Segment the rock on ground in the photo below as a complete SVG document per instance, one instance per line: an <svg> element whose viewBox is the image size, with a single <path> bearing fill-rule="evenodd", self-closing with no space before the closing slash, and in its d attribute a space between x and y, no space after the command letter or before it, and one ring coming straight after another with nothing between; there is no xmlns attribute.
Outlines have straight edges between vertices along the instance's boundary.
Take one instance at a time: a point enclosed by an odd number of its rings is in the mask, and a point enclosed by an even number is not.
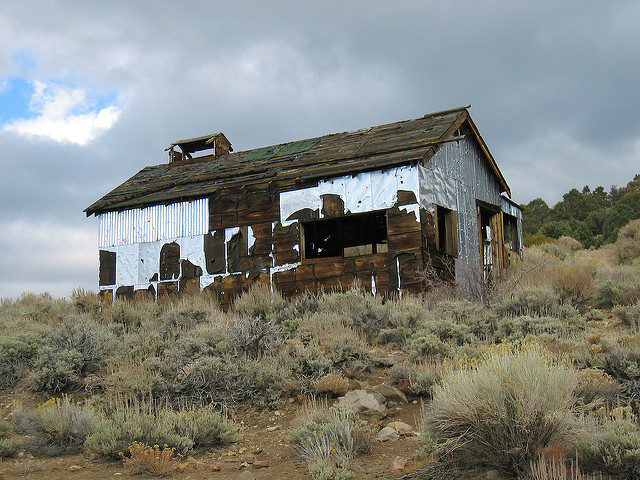
<svg viewBox="0 0 640 480"><path fill-rule="evenodd" d="M407 463L407 459L399 456L397 456L394 460L391 467L391 473L395 475L397 475L401 474L406 467Z"/></svg>
<svg viewBox="0 0 640 480"><path fill-rule="evenodd" d="M371 414L375 414L383 416L387 415L387 408L384 403L385 399L383 395L376 393L370 393L365 390L354 390L349 392L344 396L338 399L340 403L344 403L351 406L356 411L360 413Z"/></svg>
<svg viewBox="0 0 640 480"><path fill-rule="evenodd" d="M368 390L372 393L377 393L383 396L387 405L391 402L395 404L407 404L408 402L405 394L398 389L390 385L383 385L374 386Z"/></svg>
<svg viewBox="0 0 640 480"><path fill-rule="evenodd" d="M392 428L388 427L384 427L377 435L377 440L381 442L391 441L395 441L399 439L400 437L397 431L396 431Z"/></svg>
<svg viewBox="0 0 640 480"><path fill-rule="evenodd" d="M397 421L393 421L386 425L394 430L400 435L410 436L413 432L412 427L409 425L403 422Z"/></svg>

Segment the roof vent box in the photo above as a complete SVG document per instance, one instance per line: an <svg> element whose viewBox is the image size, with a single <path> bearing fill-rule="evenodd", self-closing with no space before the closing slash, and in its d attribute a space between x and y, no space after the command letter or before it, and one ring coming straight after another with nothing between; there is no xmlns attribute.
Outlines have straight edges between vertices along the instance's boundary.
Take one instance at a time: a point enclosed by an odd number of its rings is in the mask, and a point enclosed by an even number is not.
<svg viewBox="0 0 640 480"><path fill-rule="evenodd" d="M193 153L205 150L214 150L212 155L214 159L233 151L231 144L223 133L218 132L213 134L182 140L171 143L164 151L169 151L169 164L184 162L193 158ZM181 151L174 150L177 146Z"/></svg>

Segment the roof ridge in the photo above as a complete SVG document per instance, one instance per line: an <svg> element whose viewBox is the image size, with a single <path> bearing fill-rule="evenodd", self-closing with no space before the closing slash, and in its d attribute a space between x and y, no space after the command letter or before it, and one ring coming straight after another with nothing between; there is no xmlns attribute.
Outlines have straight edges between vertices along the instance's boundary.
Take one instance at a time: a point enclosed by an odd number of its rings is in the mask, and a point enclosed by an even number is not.
<svg viewBox="0 0 640 480"><path fill-rule="evenodd" d="M431 112L426 114L422 117L420 118L426 118L445 114L468 109L471 108L471 104L468 105L454 108L433 112Z"/></svg>

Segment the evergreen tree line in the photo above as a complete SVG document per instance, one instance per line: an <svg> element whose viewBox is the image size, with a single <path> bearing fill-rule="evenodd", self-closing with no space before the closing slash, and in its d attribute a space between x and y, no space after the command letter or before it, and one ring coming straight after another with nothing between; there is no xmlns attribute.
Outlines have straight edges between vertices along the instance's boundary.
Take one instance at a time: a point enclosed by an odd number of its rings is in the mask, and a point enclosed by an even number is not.
<svg viewBox="0 0 640 480"><path fill-rule="evenodd" d="M556 239L562 236L570 236L580 241L586 248L599 247L605 244L615 242L620 228L632 220L640 218L640 173L626 186L619 188L614 186L607 192L602 185L592 190L587 185L580 191L575 188L564 194L562 200L551 208L542 198L537 198L522 206L524 217L523 228L526 246L544 242L549 238Z"/></svg>

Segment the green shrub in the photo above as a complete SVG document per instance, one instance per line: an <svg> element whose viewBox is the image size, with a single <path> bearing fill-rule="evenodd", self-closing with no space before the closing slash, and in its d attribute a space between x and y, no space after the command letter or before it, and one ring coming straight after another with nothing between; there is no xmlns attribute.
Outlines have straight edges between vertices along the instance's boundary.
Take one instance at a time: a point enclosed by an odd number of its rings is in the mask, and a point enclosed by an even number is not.
<svg viewBox="0 0 640 480"><path fill-rule="evenodd" d="M310 292L304 292L300 294L288 299L281 308L272 313L271 319L279 325L285 332L292 333L297 330L303 318L313 315L317 312L320 304L320 295Z"/></svg>
<svg viewBox="0 0 640 480"><path fill-rule="evenodd" d="M326 294L320 298L319 312L336 315L342 317L344 324L366 335L370 338L375 338L378 332L389 325L389 312L387 307L383 303L382 298L360 290L352 289L345 292Z"/></svg>
<svg viewBox="0 0 640 480"><path fill-rule="evenodd" d="M91 407L73 402L67 396L60 398L53 398L33 410L24 409L20 404L16 405L13 412L13 419L16 431L30 437L24 445L27 449L48 455L56 455L81 451L85 439L94 432L98 421L96 413Z"/></svg>
<svg viewBox="0 0 640 480"><path fill-rule="evenodd" d="M114 339L105 327L82 317L70 317L56 325L45 338L43 347L38 351L29 380L31 388L36 391L62 392L78 387L82 378L85 374L97 371L106 366L106 359L114 344Z"/></svg>
<svg viewBox="0 0 640 480"><path fill-rule="evenodd" d="M524 236L524 244L528 247L539 246L543 244L552 242L555 240L552 238L544 235L540 233L536 234L528 234Z"/></svg>
<svg viewBox="0 0 640 480"><path fill-rule="evenodd" d="M405 343L406 337L406 332L401 329L397 328L386 328L379 331L376 338L376 343L380 345L387 345L391 343L401 346Z"/></svg>
<svg viewBox="0 0 640 480"><path fill-rule="evenodd" d="M0 458L6 458L15 456L21 448L23 443L20 439L14 438L0 438Z"/></svg>
<svg viewBox="0 0 640 480"><path fill-rule="evenodd" d="M28 334L24 334L14 338L4 337L0 337L0 389L13 387L22 376L22 371L31 361L37 349L40 342L36 336Z"/></svg>
<svg viewBox="0 0 640 480"><path fill-rule="evenodd" d="M22 445L22 441L20 439L8 437L12 434L12 425L8 422L0 420L0 458L12 457L16 454Z"/></svg>
<svg viewBox="0 0 640 480"><path fill-rule="evenodd" d="M234 319L230 324L228 330L228 340L230 348L235 355L241 357L245 357L258 358L274 351L284 342L284 335L276 323L259 316L254 317L242 317Z"/></svg>
<svg viewBox="0 0 640 480"><path fill-rule="evenodd" d="M515 317L505 317L499 321L495 336L496 340L500 340L515 341L530 335L549 334L558 337L562 337L584 326L582 324L574 325L559 319L551 317L531 317L526 315Z"/></svg>
<svg viewBox="0 0 640 480"><path fill-rule="evenodd" d="M554 291L541 287L526 287L516 291L510 298L504 300L496 305L496 310L500 315L513 316L522 316L526 315L533 316L553 316L556 312L560 303L560 298Z"/></svg>
<svg viewBox="0 0 640 480"><path fill-rule="evenodd" d="M177 374L164 358L152 357L143 360L129 359L114 361L109 365L108 374L102 377L101 395L91 398L96 405L108 404L114 398L118 398L122 396L129 396L135 398L145 398L151 395L159 395L170 390L170 379Z"/></svg>
<svg viewBox="0 0 640 480"><path fill-rule="evenodd" d="M477 338L484 337L489 337L495 328L496 318L495 313L491 310L478 303L465 300L450 301L440 302L434 310L434 315L442 320L447 320L458 326L464 326L465 335L472 335ZM457 337L458 344L463 338Z"/></svg>
<svg viewBox="0 0 640 480"><path fill-rule="evenodd" d="M269 285L260 284L256 284L235 300L234 309L237 315L241 317L247 317L252 318L257 317L266 320L271 318L274 314L282 309L286 303L280 293L276 290L272 291Z"/></svg>
<svg viewBox="0 0 640 480"><path fill-rule="evenodd" d="M606 319L606 317L605 313L601 310L596 308L593 308L584 313L584 319L587 321L602 321Z"/></svg>
<svg viewBox="0 0 640 480"><path fill-rule="evenodd" d="M331 462L325 459L319 459L309 464L309 472L313 480L348 480L354 477L354 473L353 472L336 464L335 462Z"/></svg>
<svg viewBox="0 0 640 480"><path fill-rule="evenodd" d="M591 349L594 354L592 360L593 366L600 368L617 380L630 381L634 381L640 379L640 339L635 335L623 335L615 337L609 336L601 337L597 337L592 344Z"/></svg>
<svg viewBox="0 0 640 480"><path fill-rule="evenodd" d="M192 404L225 403L236 403L248 400L257 405L271 405L277 402L281 397L291 386L291 372L274 357L264 357L260 359L245 359L238 361L233 359L217 357L202 357L184 367L180 373L175 377L170 385L170 391L163 393L169 397L185 400Z"/></svg>
<svg viewBox="0 0 640 480"><path fill-rule="evenodd" d="M197 447L204 447L236 442L240 439L237 427L220 413L210 409L173 411L164 409L157 409L147 404L136 404L117 407L112 414L98 423L95 432L86 439L85 446L90 452L100 456L118 458L120 453L126 451L133 442L139 442L151 445L167 445L181 453L186 453Z"/></svg>
<svg viewBox="0 0 640 480"><path fill-rule="evenodd" d="M127 333L120 338L120 345L117 351L114 352L114 356L121 360L143 360L150 357L163 357L167 352L175 343L175 338L170 338L162 332L160 332L154 322L150 322L142 325L138 330Z"/></svg>
<svg viewBox="0 0 640 480"><path fill-rule="evenodd" d="M538 248L542 251L557 258L562 261L566 260L570 253L570 251L554 242L549 243L543 243L538 245Z"/></svg>
<svg viewBox="0 0 640 480"><path fill-rule="evenodd" d="M420 329L409 340L407 347L410 352L411 358L418 361L425 358L439 360L451 356L454 352L453 347L448 343L443 341L436 335L425 329Z"/></svg>
<svg viewBox="0 0 640 480"><path fill-rule="evenodd" d="M3 420L0 420L0 438L3 438L7 436L11 433L12 429L12 424Z"/></svg>
<svg viewBox="0 0 640 480"><path fill-rule="evenodd" d="M74 305L64 299L55 299L48 293L36 294L25 291L17 300L13 301L3 300L0 310L0 325L19 332L21 327L27 326L32 328L36 324L52 324L57 322L66 316L74 313Z"/></svg>
<svg viewBox="0 0 640 480"><path fill-rule="evenodd" d="M435 366L424 363L422 364L404 363L393 367L388 374L388 383L395 386L402 391L408 394L429 398L432 394L433 388L441 379L441 372Z"/></svg>
<svg viewBox="0 0 640 480"><path fill-rule="evenodd" d="M315 469L317 476L322 472L331 473L327 467L331 467L335 476L342 469L348 466L351 459L370 450L373 437L365 422L360 420L357 413L344 404L338 404L330 408L321 405L311 404L299 422L297 427L289 434L290 441L296 448L301 458L312 464L320 460L326 462L322 467ZM342 478L329 476L325 478Z"/></svg>
<svg viewBox="0 0 640 480"><path fill-rule="evenodd" d="M634 304L629 306L617 306L613 309L613 313L621 320L623 324L632 328L633 330L638 331L640 330L640 300Z"/></svg>
<svg viewBox="0 0 640 480"><path fill-rule="evenodd" d="M508 474L524 473L538 454L537 449L554 444L561 445L570 439L574 421L573 408L575 401L574 393L577 383L576 373L573 369L555 360L536 346L506 349L505 345L496 347L496 352L478 364L449 374L434 389L433 400L424 417L424 435L442 462L467 468L482 467L496 469Z"/></svg>
<svg viewBox="0 0 640 480"><path fill-rule="evenodd" d="M596 289L596 293L594 299L594 304L600 308L611 308L617 305L629 305L634 303L640 299L640 284L637 280L633 282L629 281L620 281L613 279L606 279L597 284Z"/></svg>
<svg viewBox="0 0 640 480"><path fill-rule="evenodd" d="M171 365L176 365L178 364L185 365L201 357L208 356L219 356L230 353L231 349L227 325L217 321L213 321L199 325L179 336L171 346L168 346L163 355Z"/></svg>
<svg viewBox="0 0 640 480"><path fill-rule="evenodd" d="M640 257L640 220L633 220L620 229L617 240L614 247L620 264L630 264Z"/></svg>
<svg viewBox="0 0 640 480"><path fill-rule="evenodd" d="M39 352L34 364L33 368L27 378L30 388L35 391L46 392L64 392L76 389L81 385L82 379L83 361L82 354L76 350L58 350L54 347L45 344Z"/></svg>
<svg viewBox="0 0 640 480"><path fill-rule="evenodd" d="M631 412L631 407L617 407L607 417L599 422L598 428L593 434L581 436L577 442L577 453L582 469L588 471L598 471L602 473L614 475L615 478L636 479L640 476L640 434L636 418Z"/></svg>
<svg viewBox="0 0 640 480"><path fill-rule="evenodd" d="M350 371L363 370L370 367L373 359L366 342L357 332L343 324L341 318L335 315L327 314L317 314L304 320L299 327L298 333L301 341L293 344L291 354L298 365L297 369L305 375L312 377L318 377L336 370Z"/></svg>
<svg viewBox="0 0 640 480"><path fill-rule="evenodd" d="M123 325L127 330L132 329L138 329L144 323L159 316L161 308L156 302L148 301L133 302L120 300L115 300L114 305L103 309L103 315L104 319L107 324L116 324Z"/></svg>
<svg viewBox="0 0 640 480"><path fill-rule="evenodd" d="M492 337L496 327L496 318L494 313L481 305L467 301L445 301L439 303L432 311L425 313L414 331L407 340L407 348L413 360L420 361L425 358L431 358L440 359L451 356L455 356L460 347L467 346L474 346L483 341Z"/></svg>
<svg viewBox="0 0 640 480"><path fill-rule="evenodd" d="M171 336L175 336L180 333L190 330L200 324L207 322L212 315L221 315L218 305L213 296L204 295L190 296L181 298L178 302L170 304L160 316L159 321L161 331Z"/></svg>
<svg viewBox="0 0 640 480"><path fill-rule="evenodd" d="M411 331L423 321L429 319L431 313L420 297L408 296L403 297L386 303L389 310L389 321L391 326L403 331Z"/></svg>

